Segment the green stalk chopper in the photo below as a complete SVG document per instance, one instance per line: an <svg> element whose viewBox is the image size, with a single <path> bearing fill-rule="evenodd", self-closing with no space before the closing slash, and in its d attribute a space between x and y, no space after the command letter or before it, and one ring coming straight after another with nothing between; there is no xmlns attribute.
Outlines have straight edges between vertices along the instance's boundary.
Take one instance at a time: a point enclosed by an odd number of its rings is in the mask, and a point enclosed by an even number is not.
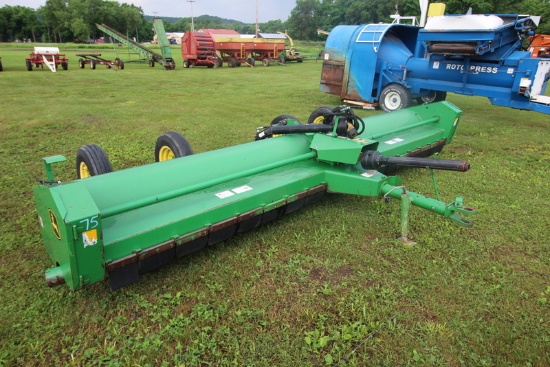
<svg viewBox="0 0 550 367"><path fill-rule="evenodd" d="M471 226L468 215L475 214L475 210L464 206L460 195L449 205L437 199L426 197L407 190L398 176L389 175L399 166L462 171L470 169L468 162L425 158L440 151L454 136L462 111L447 101L409 108L364 119L358 117L349 106L317 108L310 116L306 125L289 115L282 115L275 118L270 125L257 129L254 142L193 155L188 141L176 132L168 132L158 138L155 149L156 163L113 172L106 154L97 144L82 145L77 154L77 179L69 182L56 181L52 165L66 160L62 155L43 158L46 177L33 191L44 244L54 266L45 273L47 285L54 286L65 283L73 290L107 279L114 290L138 281L140 275L166 265L178 257L189 254L297 210L320 199L327 193L336 193L399 199L401 208L401 240L408 242L408 213L411 204L441 215L462 226Z"/></svg>

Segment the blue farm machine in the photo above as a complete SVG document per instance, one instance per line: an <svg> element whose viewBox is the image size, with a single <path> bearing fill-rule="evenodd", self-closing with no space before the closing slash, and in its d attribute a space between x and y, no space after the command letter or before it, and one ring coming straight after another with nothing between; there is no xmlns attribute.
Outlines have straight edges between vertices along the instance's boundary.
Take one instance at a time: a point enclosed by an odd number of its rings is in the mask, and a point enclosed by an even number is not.
<svg viewBox="0 0 550 367"><path fill-rule="evenodd" d="M436 190L436 198L430 198L408 190L400 178L390 173L392 167L402 166L463 171L470 169L468 162L427 158L452 140L462 112L448 101L413 107L364 119L359 118L349 106L316 108L305 125L290 115L277 116L269 125L257 129L254 141L205 153L194 154L188 141L176 132L168 132L159 137L155 145L155 163L114 172L105 151L96 144L86 144L78 150L76 160L77 179L62 182L54 174L53 165L66 160L62 155L44 158L45 178L33 191L44 244L52 262L52 267L46 271L46 281L51 286L66 284L73 291L108 278L112 288L116 289L137 281L140 275L169 263L175 259L254 228L313 203L330 193L389 198L400 200L401 224L401 240L408 242L408 213L411 205L430 211L466 227L472 224L467 218L474 210L463 205L463 199L459 196L449 203L440 201Z"/></svg>
<svg viewBox="0 0 550 367"><path fill-rule="evenodd" d="M534 58L524 48L529 37L533 36L540 17L516 15L489 15L468 14L427 16L427 21L419 26L399 23L383 24L345 25L335 27L327 37L320 85L323 92L336 95L346 103L374 107L378 106L386 112L408 107L415 102L426 103L445 100L447 92L465 95L488 97L491 103L495 105L550 114L550 96L544 96L550 75L550 60L546 58Z"/></svg>

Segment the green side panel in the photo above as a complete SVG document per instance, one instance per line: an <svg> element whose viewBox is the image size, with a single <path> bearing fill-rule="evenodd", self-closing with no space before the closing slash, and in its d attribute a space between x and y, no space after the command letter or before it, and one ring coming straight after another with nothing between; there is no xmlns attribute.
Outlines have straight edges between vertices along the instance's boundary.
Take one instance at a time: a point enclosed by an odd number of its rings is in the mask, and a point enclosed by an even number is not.
<svg viewBox="0 0 550 367"><path fill-rule="evenodd" d="M444 139L447 144L451 142L462 114L461 110L449 102L445 101L410 108L379 115L365 119L365 131L359 136L364 139L379 141L378 149L383 156L401 156L415 150Z"/></svg>
<svg viewBox="0 0 550 367"><path fill-rule="evenodd" d="M122 213L104 219L105 254L107 263L172 239L207 228L214 224L233 218L241 214L256 210L260 213L274 209L279 206L281 201L292 201L295 194L300 193L324 183L324 164L311 159L277 168L253 175L239 178L162 202Z"/></svg>
<svg viewBox="0 0 550 367"><path fill-rule="evenodd" d="M98 209L89 193L81 181L75 181L70 183L51 187L41 186L34 189L35 202L40 219L45 246L54 266L60 269L48 271L52 274L61 275L72 290L80 289L84 285L99 281L105 278L105 274L103 254L102 225Z"/></svg>

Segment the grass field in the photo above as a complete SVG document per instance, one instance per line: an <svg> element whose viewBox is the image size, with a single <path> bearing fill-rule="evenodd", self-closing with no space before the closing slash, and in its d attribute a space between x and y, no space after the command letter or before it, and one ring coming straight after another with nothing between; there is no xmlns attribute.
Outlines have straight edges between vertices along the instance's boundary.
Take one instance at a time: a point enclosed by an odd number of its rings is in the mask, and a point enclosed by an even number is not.
<svg viewBox="0 0 550 367"><path fill-rule="evenodd" d="M448 99L465 111L453 143L443 150L442 158L468 160L472 167L468 173L440 172L437 176L442 199L451 203L456 195L464 195L465 205L477 208L473 229L459 228L440 216L413 207L409 231L418 246L404 246L394 239L399 235L399 203L332 194L315 205L187 257L142 278L140 282L112 293L106 281L71 294L66 286L49 289L44 282L44 270L51 265L41 241L31 190L44 175L42 157L64 154L69 162L55 167L63 182L75 178L74 158L79 146L90 143L100 144L108 154L115 170L152 163L155 139L166 131L177 131L185 135L197 153L251 141L257 126L266 125L279 114L291 114L304 121L317 106L340 104L338 98L319 92L321 62L313 60L287 66L184 69L176 47L176 71L127 62L124 70L78 68L75 54L89 51L68 46L69 70L52 73L47 69L26 71L25 60L34 45L0 45L4 71L0 73L0 366L500 366L550 366L550 116L492 106L485 98L448 95ZM410 190L433 196L430 177L422 170L406 170L399 173ZM123 50L101 49L103 57L129 59ZM380 111L363 111L358 113L365 118Z"/></svg>

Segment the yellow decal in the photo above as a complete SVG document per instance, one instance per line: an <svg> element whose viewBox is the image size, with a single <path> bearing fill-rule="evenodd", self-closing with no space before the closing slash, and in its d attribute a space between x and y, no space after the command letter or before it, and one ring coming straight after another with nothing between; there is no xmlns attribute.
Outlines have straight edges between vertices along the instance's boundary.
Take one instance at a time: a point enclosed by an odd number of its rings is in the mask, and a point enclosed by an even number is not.
<svg viewBox="0 0 550 367"><path fill-rule="evenodd" d="M55 235L60 241L61 239L61 234L60 229L58 224L57 219L55 215L52 210L49 209L49 215L52 228Z"/></svg>
<svg viewBox="0 0 550 367"><path fill-rule="evenodd" d="M93 246L97 244L98 240L98 238L97 229L92 229L82 233L84 249L85 248L89 246Z"/></svg>

